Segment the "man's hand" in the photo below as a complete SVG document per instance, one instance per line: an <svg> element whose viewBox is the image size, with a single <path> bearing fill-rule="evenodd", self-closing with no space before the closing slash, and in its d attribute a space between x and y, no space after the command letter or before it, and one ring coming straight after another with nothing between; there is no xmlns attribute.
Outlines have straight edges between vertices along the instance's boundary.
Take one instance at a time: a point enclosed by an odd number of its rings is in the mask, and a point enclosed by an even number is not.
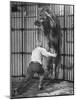
<svg viewBox="0 0 76 100"><path fill-rule="evenodd" d="M54 53L54 57L58 56L57 55L57 53Z"/></svg>
<svg viewBox="0 0 76 100"><path fill-rule="evenodd" d="M52 48L50 48L50 52L54 54L55 52L56 51Z"/></svg>

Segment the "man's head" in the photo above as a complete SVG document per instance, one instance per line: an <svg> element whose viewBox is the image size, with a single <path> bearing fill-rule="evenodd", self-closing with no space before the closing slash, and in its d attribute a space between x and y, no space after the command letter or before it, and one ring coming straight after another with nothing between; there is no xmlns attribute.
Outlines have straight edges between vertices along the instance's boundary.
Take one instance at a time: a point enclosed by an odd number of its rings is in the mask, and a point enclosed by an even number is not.
<svg viewBox="0 0 76 100"><path fill-rule="evenodd" d="M36 47L40 46L41 47L42 46L42 42L40 40L36 40Z"/></svg>

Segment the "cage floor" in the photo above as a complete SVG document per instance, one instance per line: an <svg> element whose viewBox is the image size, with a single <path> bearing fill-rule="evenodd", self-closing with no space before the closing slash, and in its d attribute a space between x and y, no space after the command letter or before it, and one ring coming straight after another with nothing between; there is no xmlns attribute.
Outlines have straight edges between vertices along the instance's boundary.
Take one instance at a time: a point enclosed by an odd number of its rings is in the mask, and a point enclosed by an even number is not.
<svg viewBox="0 0 76 100"><path fill-rule="evenodd" d="M73 90L74 83L72 82L57 80L44 80L44 86L43 84L44 89L42 90L38 90L38 79L32 79L32 80L28 86L27 87L27 91L25 87L24 89L25 89L23 93L20 95L16 96L16 98L23 97L39 97L43 96L41 97L46 96L52 96L57 95L55 96L60 95L70 95L74 94L74 88ZM12 83L13 89L17 87L17 85L19 85L21 81L22 80L12 79L15 81L12 82L13 84ZM12 89L11 90L12 92Z"/></svg>

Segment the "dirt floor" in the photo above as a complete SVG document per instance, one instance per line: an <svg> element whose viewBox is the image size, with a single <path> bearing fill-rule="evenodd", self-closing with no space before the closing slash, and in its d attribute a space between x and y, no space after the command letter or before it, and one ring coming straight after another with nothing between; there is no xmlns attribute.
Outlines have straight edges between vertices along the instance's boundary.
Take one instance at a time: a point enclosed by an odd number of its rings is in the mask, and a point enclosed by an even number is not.
<svg viewBox="0 0 76 100"><path fill-rule="evenodd" d="M43 90L38 90L38 79L32 79L32 80L27 87L27 88L28 89L24 88L24 92L22 94L15 97L13 98L17 98L21 97L19 98L24 97L37 97L50 96L65 95L73 95L74 93L74 88L73 90L74 83L72 82L57 80L44 80L44 83L43 88L44 86ZM13 79L12 86L11 92L12 90L13 92L13 89L17 88L21 81L21 79Z"/></svg>

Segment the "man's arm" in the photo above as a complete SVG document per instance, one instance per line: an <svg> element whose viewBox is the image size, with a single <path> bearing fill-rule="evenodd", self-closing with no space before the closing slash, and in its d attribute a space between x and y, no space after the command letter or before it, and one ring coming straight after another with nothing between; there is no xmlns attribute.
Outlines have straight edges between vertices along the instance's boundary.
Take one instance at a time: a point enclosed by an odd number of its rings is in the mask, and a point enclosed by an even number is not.
<svg viewBox="0 0 76 100"><path fill-rule="evenodd" d="M47 49L42 48L41 50L41 54L45 56L46 57L56 57L58 55L55 53L53 54L47 51L45 50Z"/></svg>

